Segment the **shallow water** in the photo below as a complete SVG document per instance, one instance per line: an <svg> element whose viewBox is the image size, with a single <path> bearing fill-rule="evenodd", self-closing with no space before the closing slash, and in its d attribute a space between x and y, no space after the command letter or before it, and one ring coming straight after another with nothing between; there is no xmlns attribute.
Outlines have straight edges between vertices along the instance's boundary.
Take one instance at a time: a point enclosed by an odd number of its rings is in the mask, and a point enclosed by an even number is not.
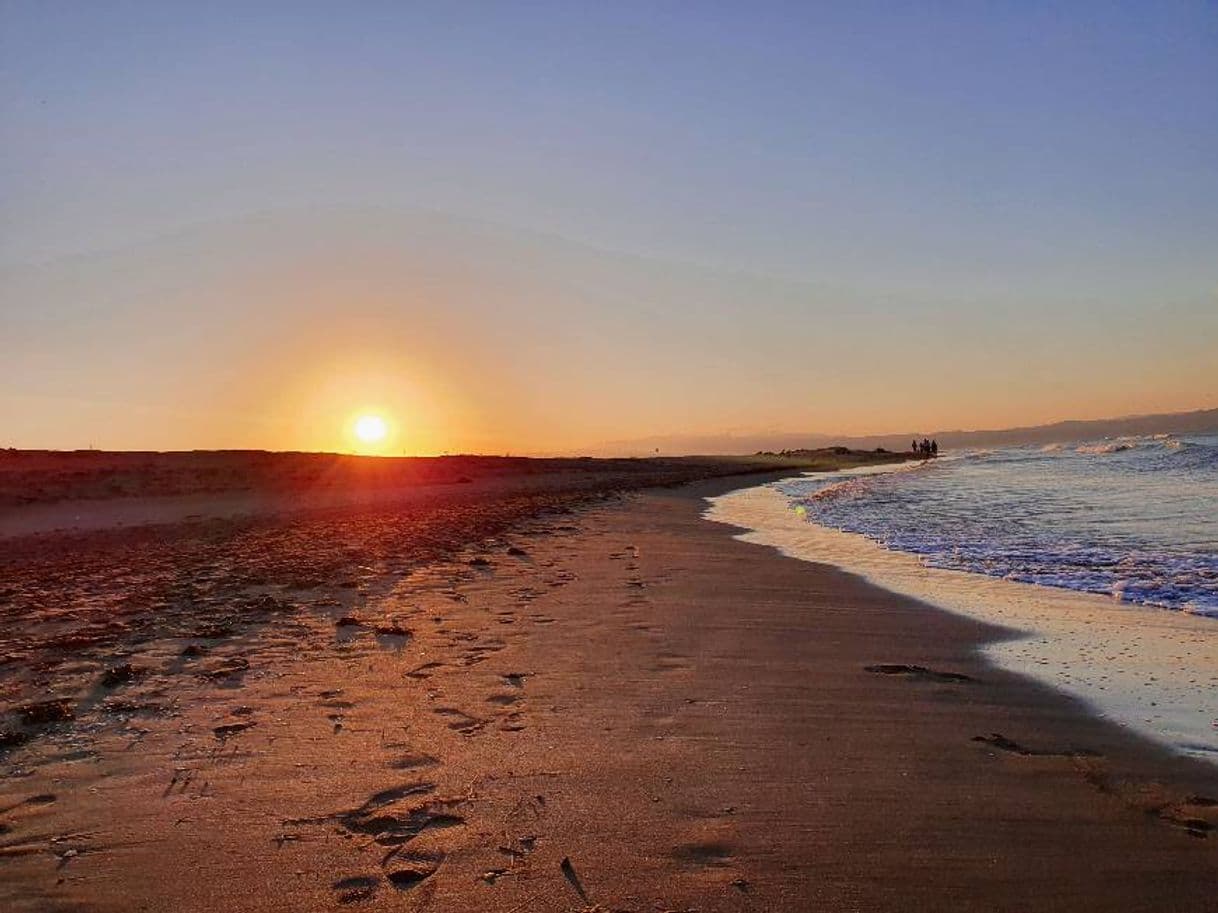
<svg viewBox="0 0 1218 913"><path fill-rule="evenodd" d="M1008 627L1023 635L986 647L986 656L1002 667L1035 677L1090 704L1097 713L1179 750L1218 763L1218 619L1201 614L1213 609L1213 553L1203 549L1209 519L1190 507L1175 482L1150 484L1145 490L1171 492L1171 497L1139 506L1133 497L1094 481L1139 471L1130 464L1096 471L1076 464L1054 467L1050 460L1127 455L1128 449L1088 455L1074 448L1065 456L1032 456L1030 451L967 455L923 467L917 465L811 476L734 492L712 500L707 518L747 528L741 539L773 546L794 557L836 565L889 589L968 617ZM1110 557L1124 542L1133 560L1086 565L1084 549ZM1087 497L1113 507L1123 499L1126 506L1108 518L1088 517ZM1063 494L1062 480L1088 477L1094 482ZM1025 505L1022 516L1006 518L1001 512L1005 504ZM1094 537L1085 546L1068 533L1081 529ZM1170 510L1183 507L1173 542ZM958 491L974 481L989 494ZM986 530L994 530L999 541L986 546ZM1036 482L1036 464L1050 476ZM822 519L837 519L841 529L822 524ZM965 529L974 548L961 547ZM1046 543L1043 556L1035 551L1040 538ZM1038 487L1047 494L1038 499L1030 493ZM890 547L883 531L894 529ZM915 531L907 518L920 517Z"/></svg>
<svg viewBox="0 0 1218 913"><path fill-rule="evenodd" d="M843 479L811 477L784 484L781 489L816 523L869 537L885 547L917 554L928 566L968 571L1024 582L1108 595L1128 602L1218 616L1218 436L1182 438L1160 436L966 453L925 464L913 471Z"/></svg>

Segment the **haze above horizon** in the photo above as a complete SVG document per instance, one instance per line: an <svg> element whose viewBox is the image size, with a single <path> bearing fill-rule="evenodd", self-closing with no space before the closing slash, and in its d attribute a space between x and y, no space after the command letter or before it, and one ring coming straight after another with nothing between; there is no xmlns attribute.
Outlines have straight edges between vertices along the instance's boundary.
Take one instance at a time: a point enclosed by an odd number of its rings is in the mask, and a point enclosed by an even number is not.
<svg viewBox="0 0 1218 913"><path fill-rule="evenodd" d="M0 3L0 362L0 446L123 449L356 449L355 423L384 420L383 452L575 452L608 441L782 427L860 436L912 428L990 428L1215 407L1218 394L1218 9L1198 3L959 6L904 11L867 4L820 10L797 4L616 5L528 4L181 5Z"/></svg>

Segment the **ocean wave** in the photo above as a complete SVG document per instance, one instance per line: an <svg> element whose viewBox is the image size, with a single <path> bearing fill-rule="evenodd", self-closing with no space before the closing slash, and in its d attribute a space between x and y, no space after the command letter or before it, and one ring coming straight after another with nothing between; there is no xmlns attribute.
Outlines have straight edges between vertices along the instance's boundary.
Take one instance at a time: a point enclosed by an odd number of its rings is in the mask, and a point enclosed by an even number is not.
<svg viewBox="0 0 1218 913"><path fill-rule="evenodd" d="M1190 442L1182 440L1171 434L1161 433L1159 434L1135 436L1124 436L1113 439L1105 439L1101 441L1080 443L1075 449L1075 453L1087 455L1099 455L1123 452L1140 448L1168 449L1175 452L1195 445ZM1057 449L1061 445L1046 445L1040 452L1052 452L1049 448Z"/></svg>
<svg viewBox="0 0 1218 913"><path fill-rule="evenodd" d="M1135 444L1124 442L1105 442L1101 443L1080 445L1075 452L1081 454L1106 454L1120 452L1132 449Z"/></svg>
<svg viewBox="0 0 1218 913"><path fill-rule="evenodd" d="M1027 448L963 454L961 459L910 465L911 471L848 477L810 477L783 489L800 515L823 526L863 535L887 549L914 554L928 567L965 571L1030 584L1104 595L1118 601L1218 617L1218 438L1180 439L1172 435L1129 436L1050 450ZM1095 459L1100 454L1124 454L1120 459Z"/></svg>
<svg viewBox="0 0 1218 913"><path fill-rule="evenodd" d="M828 499L861 491L874 481L872 477L853 477L830 483L808 495L807 500L812 501Z"/></svg>

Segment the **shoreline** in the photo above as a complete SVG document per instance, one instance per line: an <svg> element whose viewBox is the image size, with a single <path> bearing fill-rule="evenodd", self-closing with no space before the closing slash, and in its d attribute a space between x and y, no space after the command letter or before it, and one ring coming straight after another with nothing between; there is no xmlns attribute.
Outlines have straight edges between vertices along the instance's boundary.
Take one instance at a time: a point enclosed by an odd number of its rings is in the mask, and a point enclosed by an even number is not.
<svg viewBox="0 0 1218 913"><path fill-rule="evenodd" d="M19 911L294 911L322 909L520 911L788 910L1205 911L1218 887L1218 773L1101 720L1061 693L990 664L979 648L1004 632L890 593L827 565L792 559L703 517L708 498L739 489L739 477L650 490L565 513L523 519L441 558L409 567L390 559L313 602L261 584L262 593L299 603L193 657L178 657L178 644L132 643L125 660L147 672L97 694L105 723L51 730L0 783L0 903ZM208 559L214 567L239 557L221 549ZM319 542L311 535L293 546L311 551Z"/></svg>
<svg viewBox="0 0 1218 913"><path fill-rule="evenodd" d="M1009 629L1012 635L985 647L986 657L1005 669L1034 678L1089 704L1095 712L1184 753L1218 764L1218 643L1211 618L1115 601L1103 596L1012 581L964 571L927 567L914 554L888 549L862 535L836 530L795 516L785 495L763 482L712 500L706 517L745 529L742 539L779 548L782 553L801 560L826 562L900 595L919 600L938 609Z"/></svg>

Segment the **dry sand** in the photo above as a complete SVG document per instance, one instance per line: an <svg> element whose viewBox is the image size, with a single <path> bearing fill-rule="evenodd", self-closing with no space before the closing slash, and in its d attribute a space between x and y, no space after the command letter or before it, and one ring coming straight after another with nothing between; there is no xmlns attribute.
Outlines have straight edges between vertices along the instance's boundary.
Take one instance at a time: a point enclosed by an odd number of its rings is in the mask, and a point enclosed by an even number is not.
<svg viewBox="0 0 1218 913"><path fill-rule="evenodd" d="M742 484L721 479L538 516L538 504L501 499L445 506L444 523L409 527L398 514L348 510L276 527L203 525L88 550L71 538L10 540L6 569L31 575L7 586L5 621L21 655L3 665L6 700L41 688L71 694L69 722L25 727L38 736L0 760L0 910L306 911L321 910L552 911L1213 910L1218 892L1218 773L1093 718L1069 698L984 663L976 647L1004 633L895 596L841 572L732 539L732 529L701 519L704 497ZM48 630L96 638L78 644L42 641L11 609L38 577L45 611L61 614ZM461 551L459 529L483 539ZM426 556L402 541L433 545Z"/></svg>

